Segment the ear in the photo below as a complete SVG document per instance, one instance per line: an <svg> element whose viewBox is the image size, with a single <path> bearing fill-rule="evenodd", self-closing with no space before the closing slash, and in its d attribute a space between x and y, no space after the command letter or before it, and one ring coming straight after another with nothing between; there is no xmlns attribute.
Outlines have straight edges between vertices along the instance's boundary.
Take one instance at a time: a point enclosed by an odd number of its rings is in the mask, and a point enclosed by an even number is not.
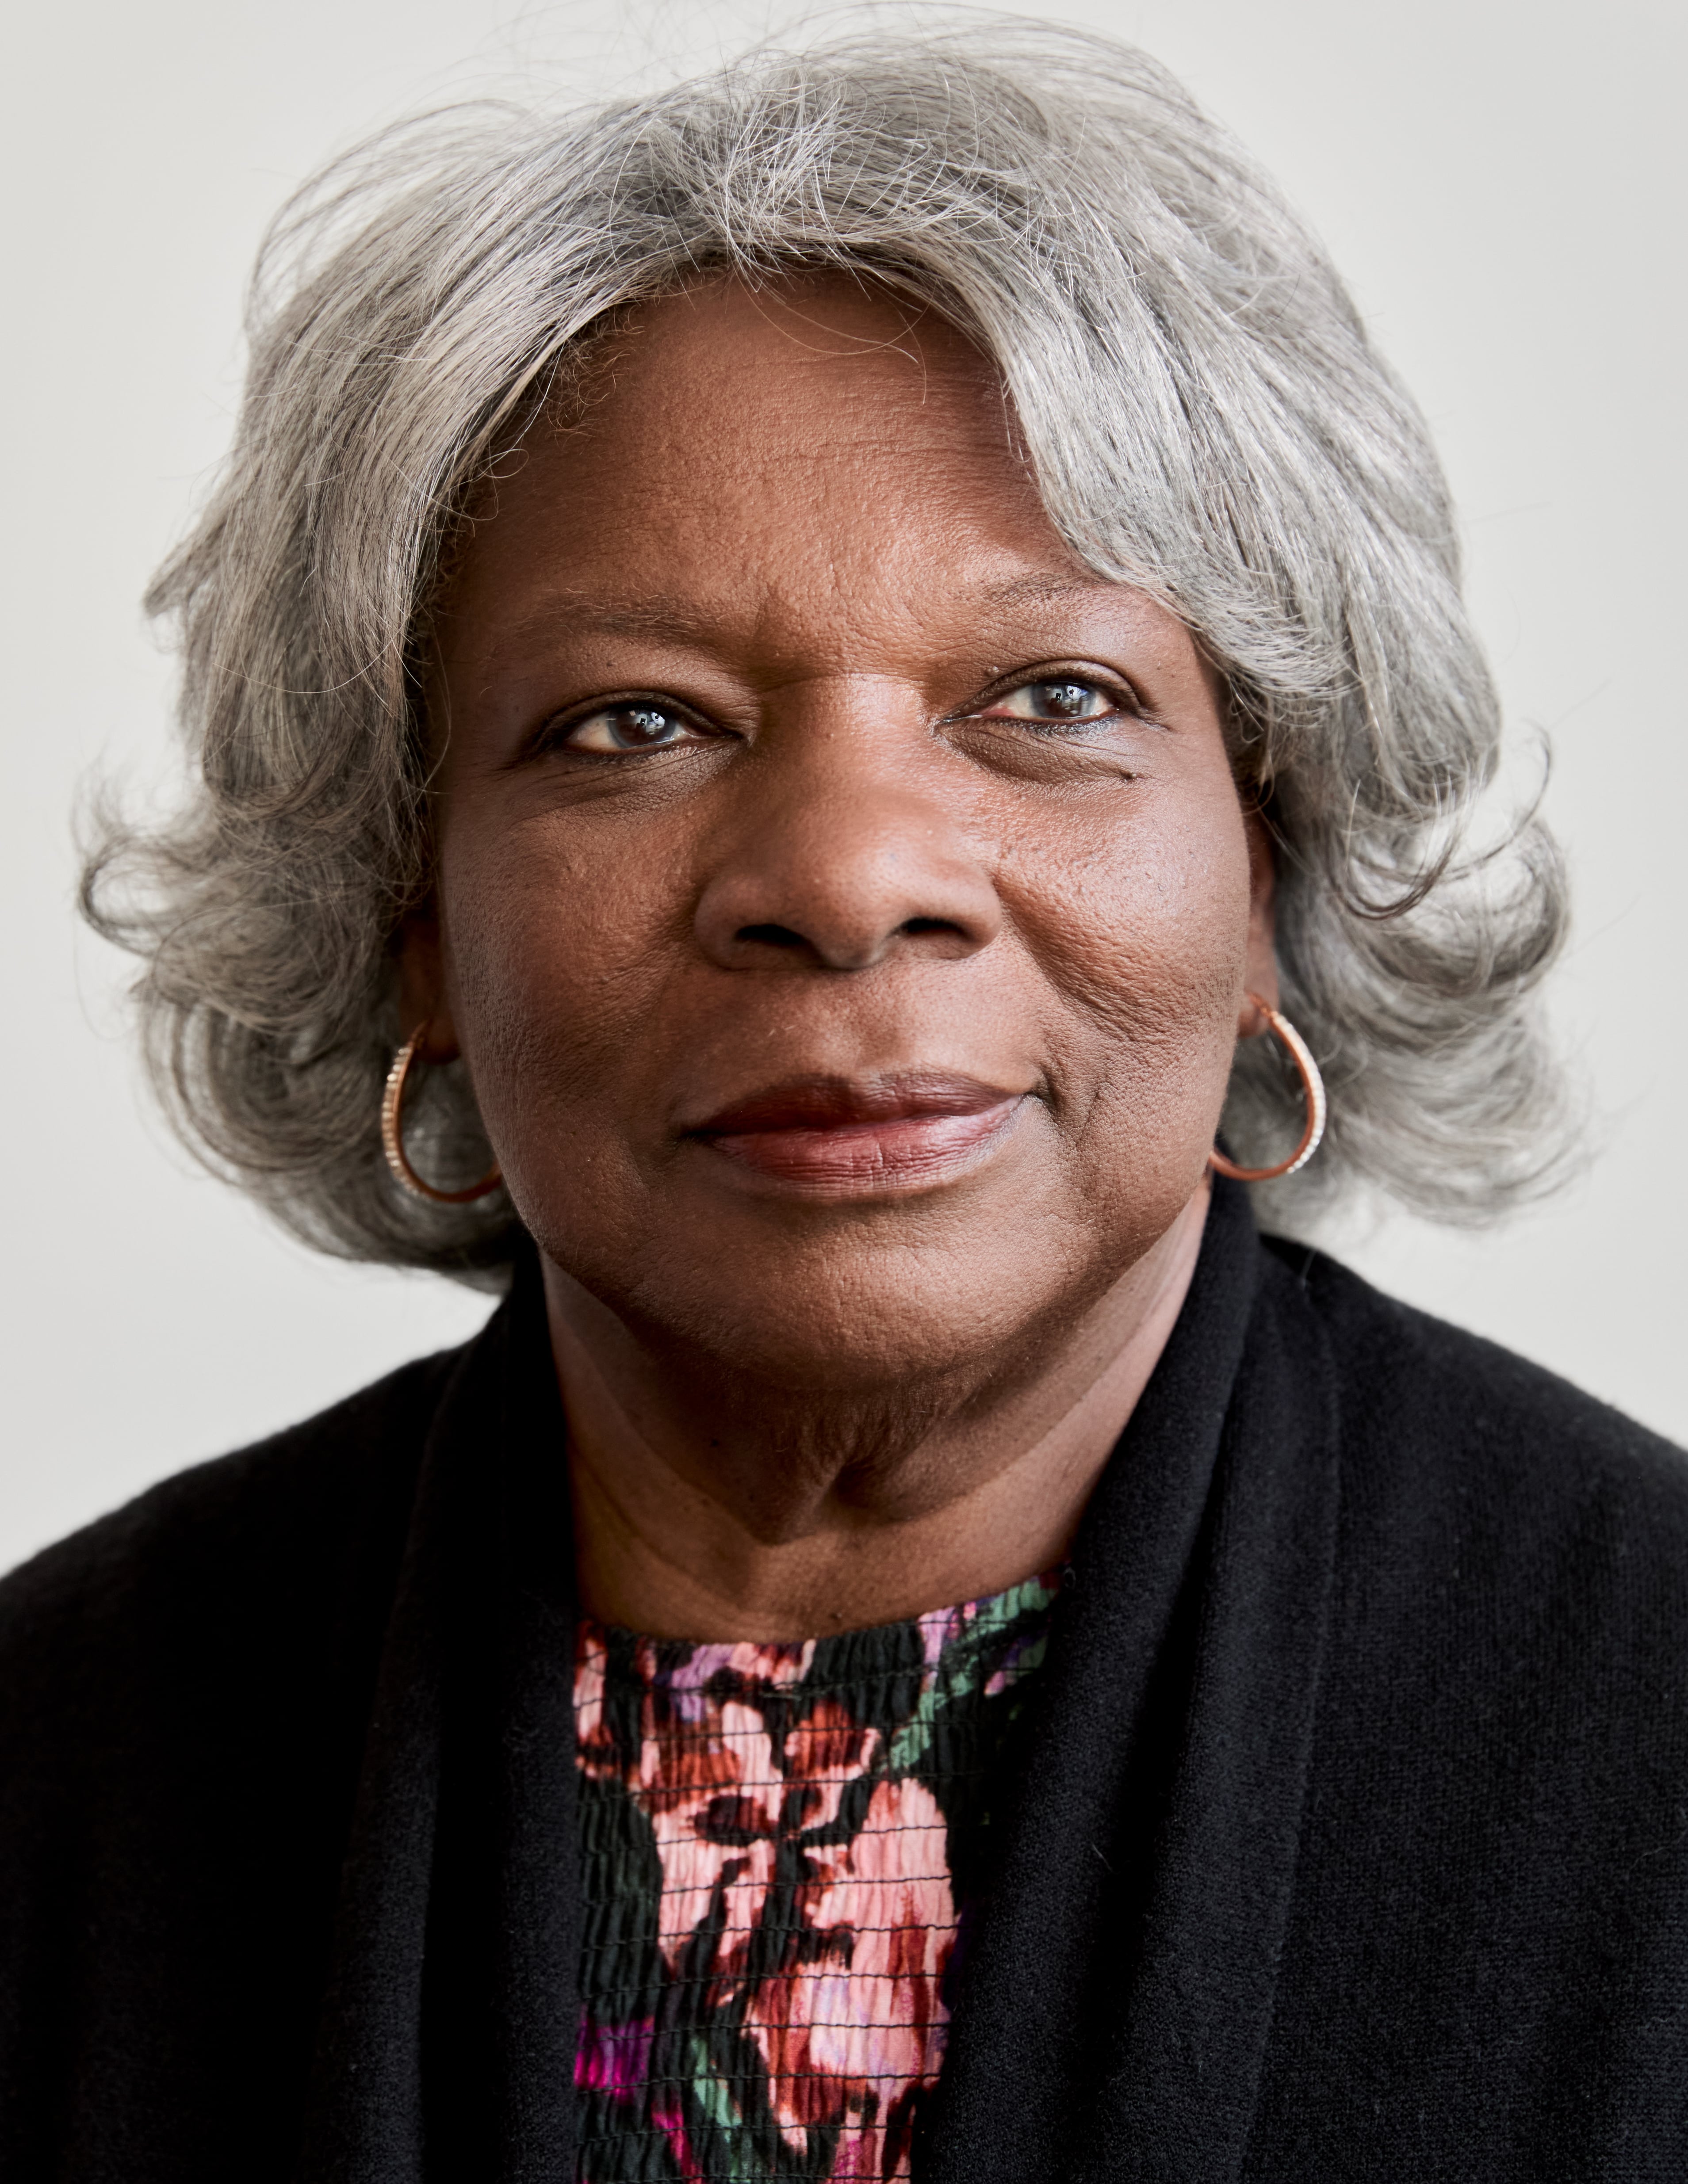
<svg viewBox="0 0 1688 2184"><path fill-rule="evenodd" d="M1245 990L1276 1009L1279 1002L1278 973L1275 953L1276 862L1272 833L1258 809L1252 809L1244 815L1249 859L1250 911L1245 961ZM1238 1014L1238 1039L1259 1035L1268 1028L1260 1012L1246 997Z"/></svg>
<svg viewBox="0 0 1688 2184"><path fill-rule="evenodd" d="M437 911L431 903L407 915L399 931L396 950L399 972L401 1035L407 1039L421 1026L426 1025L428 1034L418 1050L421 1060L437 1064L456 1059L461 1050L445 991L442 939Z"/></svg>

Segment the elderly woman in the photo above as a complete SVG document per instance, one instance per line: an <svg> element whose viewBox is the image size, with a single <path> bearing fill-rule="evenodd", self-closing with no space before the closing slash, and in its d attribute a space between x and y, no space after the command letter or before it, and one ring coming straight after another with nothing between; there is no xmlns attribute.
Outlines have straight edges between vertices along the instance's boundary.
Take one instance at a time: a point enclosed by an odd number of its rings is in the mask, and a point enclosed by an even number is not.
<svg viewBox="0 0 1688 2184"><path fill-rule="evenodd" d="M1688 2170L1688 1473L1677 1453L1534 1368L1389 1302L1316 1253L1260 1236L1252 1185L1281 1223L1362 1184L1464 1219L1503 1207L1552 1162L1559 1111L1528 1001L1562 927L1552 846L1532 823L1479 855L1468 822L1497 755L1494 699L1461 604L1450 512L1424 432L1315 243L1240 153L1146 59L1107 44L979 28L755 59L659 96L584 112L459 111L385 137L293 209L261 270L251 382L227 476L154 596L183 626L196 800L170 829L109 841L88 883L95 918L141 953L150 1051L186 1128L212 1161L323 1248L507 1289L484 1333L265 1445L176 1479L31 1564L3 1589L3 2172L9 2184L543 2184L914 2178L937 2184L1682 2178Z"/></svg>

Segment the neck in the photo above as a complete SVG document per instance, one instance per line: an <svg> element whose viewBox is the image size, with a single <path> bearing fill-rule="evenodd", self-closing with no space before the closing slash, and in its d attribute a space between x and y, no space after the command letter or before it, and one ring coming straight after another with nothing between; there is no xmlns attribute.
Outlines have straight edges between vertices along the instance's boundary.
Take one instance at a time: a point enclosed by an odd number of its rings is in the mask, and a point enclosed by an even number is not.
<svg viewBox="0 0 1688 2184"><path fill-rule="evenodd" d="M914 1386L802 1391L757 1384L636 1336L618 1316L549 1263L545 1269L549 1325L569 1425L580 1597L587 1614L651 1635L707 1640L793 1641L892 1620L998 1591L1064 1559L1087 1499L1172 1330L1198 1256L1209 1195L1205 1183L1163 1237L1087 1309L1067 1316L1059 1334L1033 1329L1020 1360L975 1360Z"/></svg>

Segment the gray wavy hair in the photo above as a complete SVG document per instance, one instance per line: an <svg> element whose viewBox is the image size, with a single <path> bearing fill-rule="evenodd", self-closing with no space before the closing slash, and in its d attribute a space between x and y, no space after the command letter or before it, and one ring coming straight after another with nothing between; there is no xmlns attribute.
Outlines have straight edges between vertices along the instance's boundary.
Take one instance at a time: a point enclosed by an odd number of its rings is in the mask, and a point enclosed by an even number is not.
<svg viewBox="0 0 1688 2184"><path fill-rule="evenodd" d="M1283 1006L1325 1067L1332 1100L1327 1148L1272 1212L1294 1217L1310 1191L1363 1178L1427 1214L1474 1220L1541 1186L1566 1139L1557 1079L1530 1003L1566 919L1558 855L1532 811L1479 853L1473 813L1499 760L1496 698L1462 603L1456 534L1445 486L1419 414L1378 356L1322 248L1247 156L1151 59L1111 42L1009 21L852 38L799 53L765 51L655 94L572 108L478 102L402 124L325 170L282 211L261 253L250 306L250 374L231 454L203 515L154 583L148 610L177 618L185 659L182 716L198 777L189 805L163 828L103 822L83 881L87 914L144 961L137 988L152 1070L188 1141L311 1243L345 1255L495 1279L517 1241L507 1203L433 1207L403 1195L383 1166L377 1111L397 1030L394 935L429 885L429 790L416 664L444 554L468 499L609 315L713 272L761 281L821 267L893 284L963 327L999 368L1052 520L1093 570L1149 590L1181 616L1227 680L1234 765L1275 832ZM1225 1122L1236 1144L1293 1123L1297 1095L1260 1039L1239 1049ZM473 1094L461 1069L433 1072L411 1127L420 1166L473 1157Z"/></svg>

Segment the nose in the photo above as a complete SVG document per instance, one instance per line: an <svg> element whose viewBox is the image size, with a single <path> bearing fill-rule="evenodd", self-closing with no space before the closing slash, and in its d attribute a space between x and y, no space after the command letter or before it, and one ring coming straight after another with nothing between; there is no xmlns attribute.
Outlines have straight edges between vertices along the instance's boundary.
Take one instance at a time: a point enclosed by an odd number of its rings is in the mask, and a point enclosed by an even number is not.
<svg viewBox="0 0 1688 2184"><path fill-rule="evenodd" d="M919 740L858 727L792 736L739 777L740 796L696 907L694 930L706 955L727 969L772 967L777 963L843 972L867 970L901 954L957 960L985 949L1001 928L1002 909L993 881L936 780L923 779Z"/></svg>

